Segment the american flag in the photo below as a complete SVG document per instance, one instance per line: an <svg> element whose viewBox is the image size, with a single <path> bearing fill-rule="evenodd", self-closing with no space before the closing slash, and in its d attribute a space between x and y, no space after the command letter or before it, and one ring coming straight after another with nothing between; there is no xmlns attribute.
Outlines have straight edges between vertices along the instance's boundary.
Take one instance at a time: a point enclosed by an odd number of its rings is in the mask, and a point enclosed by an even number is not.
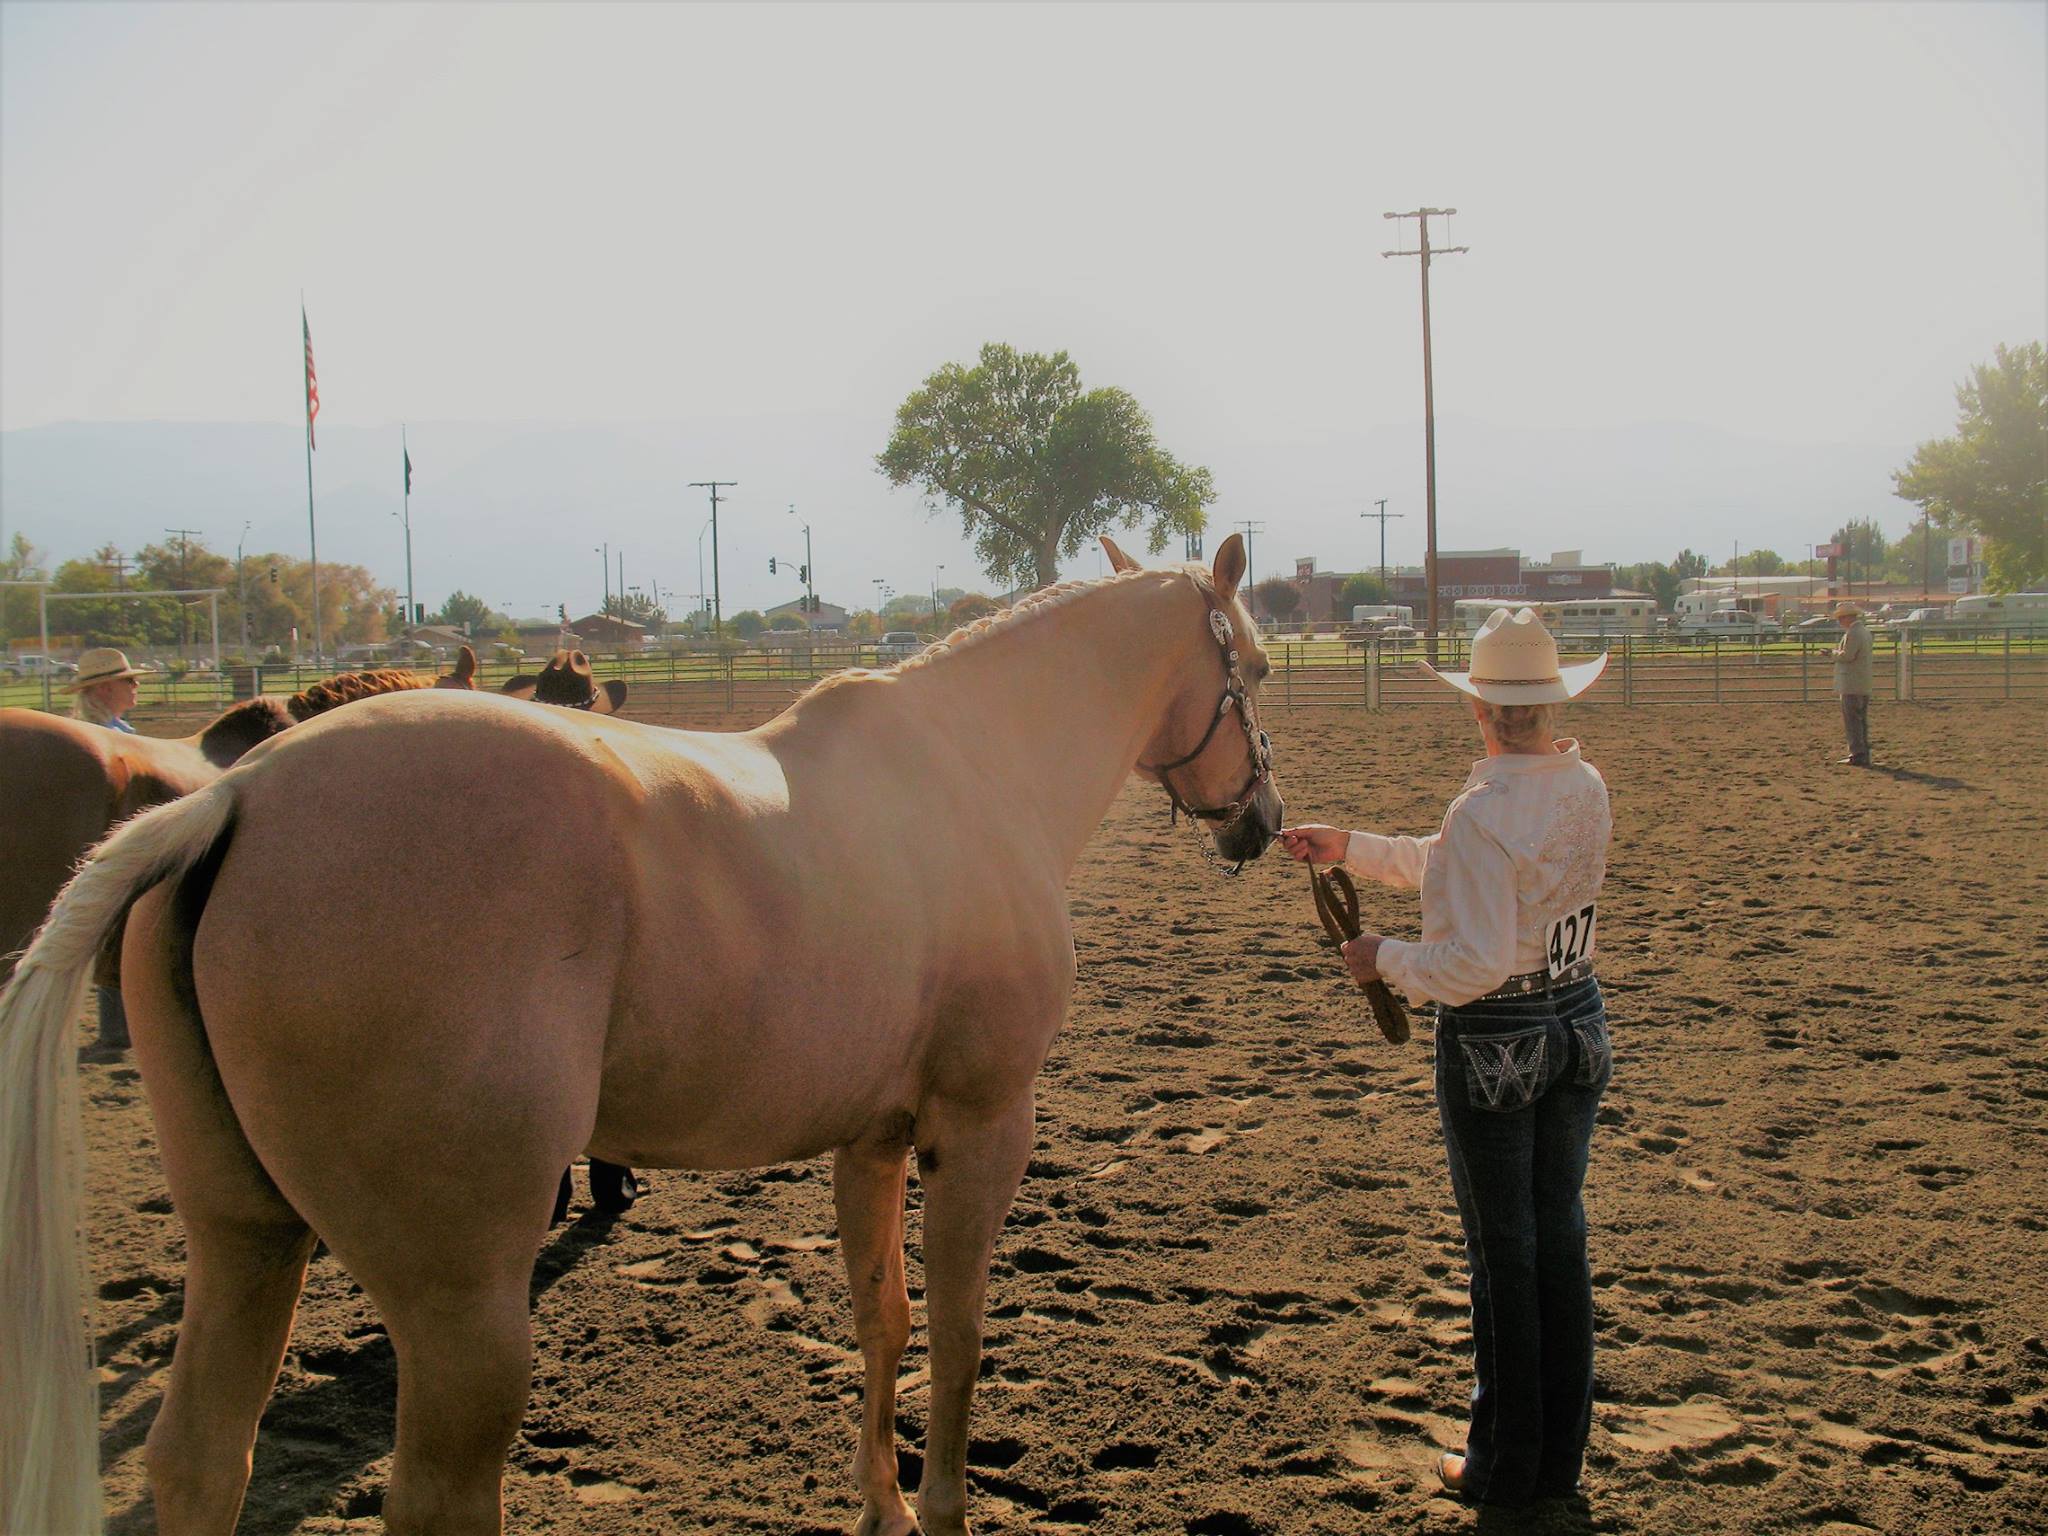
<svg viewBox="0 0 2048 1536"><path fill-rule="evenodd" d="M314 437L314 423L320 409L320 400L309 326L302 305L302 330L304 337L304 357L307 422L309 445L316 448L317 443Z"/></svg>

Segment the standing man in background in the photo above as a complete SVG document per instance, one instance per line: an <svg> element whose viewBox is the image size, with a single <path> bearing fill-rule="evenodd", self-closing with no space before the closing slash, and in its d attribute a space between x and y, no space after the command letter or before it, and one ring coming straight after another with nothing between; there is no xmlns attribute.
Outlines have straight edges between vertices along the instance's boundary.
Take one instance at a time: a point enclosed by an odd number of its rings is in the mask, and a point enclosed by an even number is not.
<svg viewBox="0 0 2048 1536"><path fill-rule="evenodd" d="M1839 761L1842 765L1871 766L1868 724L1869 705L1872 682L1871 637L1859 609L1848 603L1838 606L1834 616L1844 630L1842 641L1830 652L1834 663L1834 687L1841 700L1848 755Z"/></svg>

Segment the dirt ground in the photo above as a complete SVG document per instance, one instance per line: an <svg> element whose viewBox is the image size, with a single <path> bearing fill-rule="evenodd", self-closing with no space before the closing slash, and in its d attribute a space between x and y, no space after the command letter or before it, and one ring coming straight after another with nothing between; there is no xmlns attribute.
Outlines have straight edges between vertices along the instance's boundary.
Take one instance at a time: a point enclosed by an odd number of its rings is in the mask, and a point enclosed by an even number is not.
<svg viewBox="0 0 2048 1536"><path fill-rule="evenodd" d="M1552 1517L1542 1528L1622 1533L2020 1533L2048 1527L2048 730L2038 704L1883 708L1873 721L1880 770L1837 769L1838 719L1830 707L1582 708L1570 722L1613 788L1616 830L1600 938L1618 1064L1588 1180L1600 1353L1586 1515ZM971 1460L977 1530L1168 1534L1499 1530L1434 1493L1433 1454L1460 1444L1468 1384L1464 1261L1431 1102L1428 1021L1404 1049L1384 1044L1318 936L1301 869L1273 856L1231 881L1168 824L1160 792L1133 782L1082 859L1070 891L1081 971L1071 1019L1040 1079L1038 1149L998 1250ZM616 1223L587 1217L552 1234L535 1276L536 1386L504 1484L509 1530L566 1533L844 1531L859 1511L850 1481L859 1378L824 1161L741 1174L656 1173L654 1193ZM181 1247L132 1063L89 1055L86 1076L107 1481L116 1532L152 1530L140 1460L178 1325ZM394 1357L373 1311L336 1264L318 1259L258 1448L244 1532L373 1531L393 1430ZM1444 708L1271 712L1291 816L1387 830L1429 831L1473 755L1468 721ZM921 1303L900 1412L906 1484L915 1484L925 1408ZM1413 896L1369 889L1368 926L1413 935Z"/></svg>

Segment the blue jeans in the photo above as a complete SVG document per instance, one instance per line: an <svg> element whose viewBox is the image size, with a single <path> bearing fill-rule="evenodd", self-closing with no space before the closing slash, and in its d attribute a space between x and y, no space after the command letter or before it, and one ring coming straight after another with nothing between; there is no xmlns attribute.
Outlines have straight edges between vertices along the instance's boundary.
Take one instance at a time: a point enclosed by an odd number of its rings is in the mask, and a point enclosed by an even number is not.
<svg viewBox="0 0 2048 1536"><path fill-rule="evenodd" d="M1434 1081L1451 1177L1467 1243L1476 1383L1466 1453L1465 1496L1473 1502L1511 1504L1572 1494L1577 1487L1591 1419L1594 1328L1582 1190L1595 1116L1613 1070L1604 1003L1596 978L1588 977L1555 992L1491 998L1439 1010Z"/></svg>

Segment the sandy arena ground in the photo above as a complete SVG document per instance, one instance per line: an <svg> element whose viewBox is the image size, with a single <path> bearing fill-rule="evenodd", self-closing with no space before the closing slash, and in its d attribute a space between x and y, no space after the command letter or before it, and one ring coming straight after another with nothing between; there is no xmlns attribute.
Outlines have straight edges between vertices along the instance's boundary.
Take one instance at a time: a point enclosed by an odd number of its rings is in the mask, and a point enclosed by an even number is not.
<svg viewBox="0 0 2048 1536"><path fill-rule="evenodd" d="M1872 724L1882 770L1838 769L1839 720L1831 707L1582 708L1571 721L1613 787L1616 833L1600 936L1618 1068L1594 1150L1588 1197L1600 1332L1599 1395L1588 1476L1591 1513L1542 1528L1622 1533L2020 1533L2048 1525L2048 776L2040 705L1882 707ZM1272 1533L1499 1530L1434 1493L1433 1455L1460 1444L1467 1391L1464 1263L1430 1096L1428 1023L1405 1049L1384 1045L1316 930L1302 871L1274 856L1229 881L1167 822L1163 796L1134 782L1082 859L1071 894L1081 973L1071 1019L1041 1077L1039 1146L998 1251L972 1457L978 1532ZM586 1217L550 1236L535 1281L536 1387L504 1484L509 1530L564 1533L839 1532L852 1524L858 1369L823 1160L744 1174L657 1173L654 1193L616 1224ZM152 1531L141 1458L180 1316L181 1233L162 1186L143 1089L127 1058L87 1058L91 1192L109 1498L116 1532ZM345 1273L319 1258L256 1455L246 1533L373 1531L393 1430L394 1358L376 1317ZM1472 756L1469 725L1449 701L1441 709L1272 711L1290 817L1420 832L1433 828ZM906 1484L915 1484L925 1408L921 1302L900 1415ZM1370 889L1368 924L1412 936L1413 896Z"/></svg>

